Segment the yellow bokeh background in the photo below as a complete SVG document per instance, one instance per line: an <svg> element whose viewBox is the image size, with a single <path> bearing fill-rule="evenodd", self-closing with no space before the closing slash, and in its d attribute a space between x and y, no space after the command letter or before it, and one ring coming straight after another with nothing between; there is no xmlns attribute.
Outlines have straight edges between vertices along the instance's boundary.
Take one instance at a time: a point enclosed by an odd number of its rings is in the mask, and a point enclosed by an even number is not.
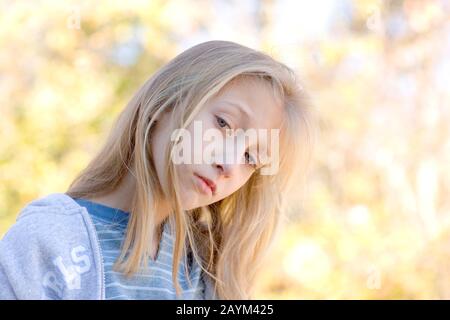
<svg viewBox="0 0 450 320"><path fill-rule="evenodd" d="M113 121L141 84L161 66L182 51L198 43L214 39L231 40L266 52L295 69L311 93L318 116L319 133L311 170L303 197L292 197L288 214L289 221L264 266L257 289L258 299L450 299L450 144L450 5L446 0L363 1L339 0L189 1L181 0L159 1L128 0L124 1L21 1L1 3L0 56L0 237L6 233L22 207L35 198L66 190L70 182L102 144Z"/></svg>

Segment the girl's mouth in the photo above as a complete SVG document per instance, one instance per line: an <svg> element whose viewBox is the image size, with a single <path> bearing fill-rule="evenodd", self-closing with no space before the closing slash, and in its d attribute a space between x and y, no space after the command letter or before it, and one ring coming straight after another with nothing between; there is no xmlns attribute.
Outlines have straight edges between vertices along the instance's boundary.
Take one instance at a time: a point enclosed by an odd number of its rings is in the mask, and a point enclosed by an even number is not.
<svg viewBox="0 0 450 320"><path fill-rule="evenodd" d="M210 180L199 175L195 173L193 174L196 176L197 184L202 192L205 194L212 196L214 194L215 188L215 184Z"/></svg>

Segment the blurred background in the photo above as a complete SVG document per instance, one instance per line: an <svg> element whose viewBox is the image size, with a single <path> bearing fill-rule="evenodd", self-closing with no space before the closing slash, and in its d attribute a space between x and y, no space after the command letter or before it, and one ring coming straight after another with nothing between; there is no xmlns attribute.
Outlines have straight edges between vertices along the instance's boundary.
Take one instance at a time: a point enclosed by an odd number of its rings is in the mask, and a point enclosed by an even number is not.
<svg viewBox="0 0 450 320"><path fill-rule="evenodd" d="M87 163L103 142L114 119L139 87L157 69L182 51L198 43L214 39L229 40L264 51L295 69L303 79L312 94L319 118L320 133L305 198L291 204L290 223L277 244L258 285L257 299L450 299L450 87L450 0L358 0L324 0L306 1L284 0L240 1L229 0L117 1L0 1L0 238L8 230L23 206L33 199L55 192L64 192L73 178Z"/></svg>

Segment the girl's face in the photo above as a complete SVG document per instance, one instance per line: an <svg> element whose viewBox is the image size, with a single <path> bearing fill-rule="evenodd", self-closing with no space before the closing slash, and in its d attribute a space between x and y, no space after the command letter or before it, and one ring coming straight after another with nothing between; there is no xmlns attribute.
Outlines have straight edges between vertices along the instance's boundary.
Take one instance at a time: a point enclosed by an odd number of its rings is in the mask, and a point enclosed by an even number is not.
<svg viewBox="0 0 450 320"><path fill-rule="evenodd" d="M223 199L233 193L246 183L261 163L253 164L258 158L251 146L260 144L260 148L266 147L267 153L271 155L271 129L280 129L283 114L281 105L275 99L271 91L265 83L237 79L226 86L221 93L209 101L186 129L191 141L191 147L192 161L175 164L180 181L181 203L184 210L189 210L208 205ZM233 151L232 159L242 159L238 161L224 161L224 157L214 157L212 163L194 161L194 153L207 154L212 149L205 150L210 142L204 139L203 135L206 130L215 131L223 138L223 147L230 145L225 143L226 135L226 129L241 129L245 131L249 129L267 129L267 138L263 140L258 135L256 140L246 139L245 148L229 148ZM164 153L172 136L169 113L165 113L159 120L154 132L152 146L156 171L164 191L169 187L165 173ZM215 186L208 187L200 177L208 179ZM200 126L202 130L199 137L198 132ZM197 131L194 135L194 125ZM228 149L222 151L229 153ZM197 139L203 139L202 143ZM237 138L234 142L237 146Z"/></svg>

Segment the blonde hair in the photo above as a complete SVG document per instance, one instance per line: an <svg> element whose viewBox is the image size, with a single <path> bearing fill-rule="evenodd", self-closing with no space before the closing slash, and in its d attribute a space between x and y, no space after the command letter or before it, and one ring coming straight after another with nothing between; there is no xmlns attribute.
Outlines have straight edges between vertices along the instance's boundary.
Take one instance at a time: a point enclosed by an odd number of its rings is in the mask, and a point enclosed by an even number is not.
<svg viewBox="0 0 450 320"><path fill-rule="evenodd" d="M181 207L178 186L178 177L170 156L176 142L170 141L165 157L169 185L173 187L166 196L174 206L169 220L175 231L173 270L172 276L178 295L181 291L177 277L180 260L188 247L202 268L206 279L213 284L215 296L220 299L251 299L257 274L283 217L287 193L295 181L300 184L308 166L313 135L309 99L296 77L294 71L266 54L230 41L209 41L197 45L181 53L160 69L144 83L117 118L104 145L99 152L71 184L66 194L73 197L90 197L111 192L116 188L128 171L136 178L136 188L133 198L130 218L120 256L113 267L128 275L135 273L144 262L146 266L149 258L149 244L154 235L152 229L157 201L164 195L154 167L151 145L151 134L156 120L162 112L171 111L171 118L176 128L186 128L205 104L228 84L237 79L255 79L263 81L283 105L285 113L280 135L279 169L275 175L259 175L256 171L240 189L218 202L186 212Z"/></svg>

